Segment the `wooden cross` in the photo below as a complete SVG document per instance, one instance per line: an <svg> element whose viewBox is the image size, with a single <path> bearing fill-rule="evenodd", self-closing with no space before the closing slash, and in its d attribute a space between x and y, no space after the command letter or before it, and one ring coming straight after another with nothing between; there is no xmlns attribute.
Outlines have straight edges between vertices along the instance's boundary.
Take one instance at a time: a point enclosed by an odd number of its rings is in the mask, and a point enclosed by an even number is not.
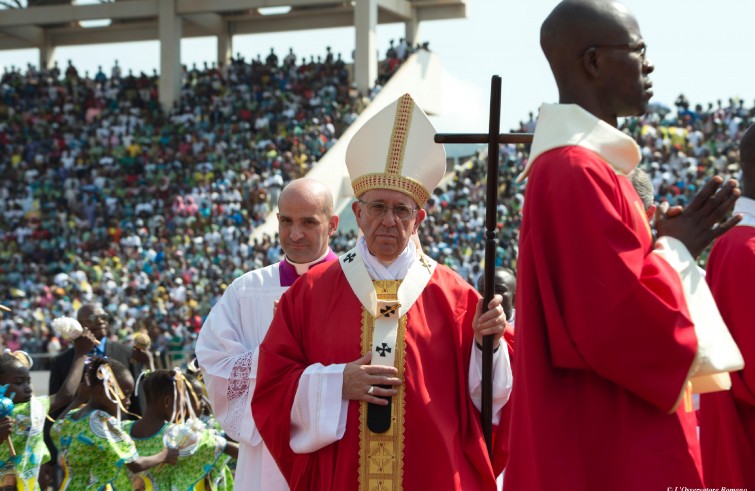
<svg viewBox="0 0 755 491"><path fill-rule="evenodd" d="M486 195L486 228L483 309L485 311L494 294L494 287L497 210L499 151L499 144L528 144L532 142L533 135L528 133L508 133L500 134L501 90L501 76L493 75L491 82L491 90L489 124L489 132L477 134L435 134L435 143L452 144L488 143L488 163ZM482 428L489 456L492 460L492 374L493 352L493 335L486 335L483 340L482 401L481 416Z"/></svg>

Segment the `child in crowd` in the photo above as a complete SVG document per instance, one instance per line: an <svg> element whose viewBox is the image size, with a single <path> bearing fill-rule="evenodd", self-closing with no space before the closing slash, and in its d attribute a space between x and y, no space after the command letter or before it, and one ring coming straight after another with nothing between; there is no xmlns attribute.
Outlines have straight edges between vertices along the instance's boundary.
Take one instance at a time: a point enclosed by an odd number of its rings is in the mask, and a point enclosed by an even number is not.
<svg viewBox="0 0 755 491"><path fill-rule="evenodd" d="M30 369L33 361L28 354L22 351L13 351L6 349L0 356L0 386L6 386L5 396L13 399L14 407L11 415L0 419L0 482L10 481L14 475L19 489L31 491L40 489L39 482L40 466L50 460L50 454L43 437L43 429L46 417L50 411L55 411L69 404L73 399L82 376L86 355L94 346L92 337L81 336L74 343L74 356L71 368L58 393L47 396L34 396L31 382ZM12 455L11 448L16 455Z"/></svg>
<svg viewBox="0 0 755 491"><path fill-rule="evenodd" d="M86 374L86 381L90 390L89 400L83 408L71 412L52 426L51 437L59 452L59 458L65 474L60 489L69 491L100 490L124 491L133 489L125 468L134 473L142 472L163 463L173 464L177 461L178 450L165 448L151 456L140 456L133 441L121 427L120 417L122 412L126 412L134 386L134 380L127 367L117 361L93 356Z"/></svg>
<svg viewBox="0 0 755 491"><path fill-rule="evenodd" d="M134 489L140 486L157 491L200 491L212 488L207 485L206 479L223 453L236 457L238 453L238 445L228 442L214 431L210 430L198 419L197 415L201 409L201 387L191 384L179 369L167 370L162 369L151 373L145 377L142 387L148 402L142 420L124 422L123 427L135 443L140 455L151 455L164 451L166 436L169 441L179 440L174 443L178 448L180 457L177 464L172 467L160 466L133 477Z"/></svg>
<svg viewBox="0 0 755 491"><path fill-rule="evenodd" d="M199 418L209 430L213 431L218 435L227 439L226 434L212 412L211 406L206 395L206 390L201 378L201 372L190 364L186 378L191 384L201 401L199 413ZM232 491L234 488L234 475L229 464L233 461L235 466L235 458L227 454L220 457L209 474L208 479L210 483L210 487L215 491Z"/></svg>

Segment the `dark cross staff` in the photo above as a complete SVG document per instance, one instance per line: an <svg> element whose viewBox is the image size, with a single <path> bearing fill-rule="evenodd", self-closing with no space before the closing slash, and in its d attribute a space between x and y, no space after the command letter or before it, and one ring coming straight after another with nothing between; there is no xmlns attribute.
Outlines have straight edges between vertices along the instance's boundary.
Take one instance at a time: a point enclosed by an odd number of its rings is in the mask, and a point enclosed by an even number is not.
<svg viewBox="0 0 755 491"><path fill-rule="evenodd" d="M499 144L528 144L532 142L532 134L524 133L508 133L500 134L501 90L501 76L493 75L491 82L489 132L478 134L435 134L435 143L460 144L488 143L488 162L486 196L486 228L484 282L484 300L483 309L486 310L494 294L494 286L496 238L499 150ZM488 335L483 337L482 403L481 414L482 428L489 456L492 460L492 373L493 351L493 335Z"/></svg>

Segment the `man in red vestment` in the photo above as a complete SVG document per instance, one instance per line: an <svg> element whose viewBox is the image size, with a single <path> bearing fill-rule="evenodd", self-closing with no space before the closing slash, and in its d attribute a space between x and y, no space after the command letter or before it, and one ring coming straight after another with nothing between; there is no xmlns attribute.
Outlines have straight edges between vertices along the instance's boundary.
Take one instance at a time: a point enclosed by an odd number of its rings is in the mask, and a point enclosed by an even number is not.
<svg viewBox="0 0 755 491"><path fill-rule="evenodd" d="M424 205L446 171L443 146L433 143L434 128L408 93L376 114L353 136L345 157L357 201L351 205L363 236L352 250L330 265L314 268L282 296L275 318L260 349L258 377L252 405L254 418L263 439L293 490L371 490L375 489L494 490L506 441L494 430L493 466L487 453L480 423L482 335L494 334L493 393L493 423L496 428L512 384L507 348L500 349L505 320L500 295L496 295L483 315L480 295L457 274L424 255L410 239L425 217Z"/></svg>
<svg viewBox="0 0 755 491"><path fill-rule="evenodd" d="M701 467L689 383L691 377L714 372L702 347L682 279L698 273L693 260L715 237L732 227L738 218L714 227L733 205L737 195L736 182L713 178L685 210L675 208L657 216L659 238L655 245L642 203L627 176L642 158L635 140L617 129L617 117L643 114L652 93L648 76L653 70L636 20L622 4L608 0L563 0L541 26L541 43L559 88L560 104L542 105L528 163L521 178L528 177L518 257L514 370L517 382L512 404L509 459L504 480L505 491L570 490L664 490L675 486L702 487ZM707 308L716 309L710 298Z"/></svg>
<svg viewBox="0 0 755 491"><path fill-rule="evenodd" d="M285 255L281 261L243 274L230 285L211 311L200 331L196 347L197 359L203 373L208 396L215 416L229 436L240 443L235 476L236 487L247 491L284 491L289 488L257 432L250 406L255 387L259 347L272 320L276 303L286 290L312 267L325 262L335 261L337 257L327 244L336 231L339 220L333 209L333 198L327 187L314 179L302 178L290 182L278 196L278 232L281 248Z"/></svg>
<svg viewBox="0 0 755 491"><path fill-rule="evenodd" d="M738 226L716 241L709 257L706 277L721 314L745 358L745 369L731 374L732 384L731 391L702 394L700 411L701 417L700 434L705 482L707 486L755 489L755 325L753 303L755 299L755 126L748 129L740 141L740 157L742 168L742 194L735 206L735 213L741 213L744 217Z"/></svg>

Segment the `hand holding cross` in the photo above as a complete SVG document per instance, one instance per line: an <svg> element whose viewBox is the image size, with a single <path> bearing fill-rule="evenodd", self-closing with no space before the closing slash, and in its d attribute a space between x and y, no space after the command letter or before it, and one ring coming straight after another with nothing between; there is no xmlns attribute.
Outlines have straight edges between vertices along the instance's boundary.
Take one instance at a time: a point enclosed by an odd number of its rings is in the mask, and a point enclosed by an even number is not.
<svg viewBox="0 0 755 491"><path fill-rule="evenodd" d="M488 163L486 195L486 215L485 274L484 306L487 308L493 298L496 238L496 220L498 184L499 144L520 143L532 143L532 134L522 133L500 134L501 78L495 74L491 81L491 92L489 130L488 134L435 134L435 143L488 143ZM481 417L483 433L485 437L488 452L492 457L492 383L493 345L494 335L486 335L483 339Z"/></svg>

